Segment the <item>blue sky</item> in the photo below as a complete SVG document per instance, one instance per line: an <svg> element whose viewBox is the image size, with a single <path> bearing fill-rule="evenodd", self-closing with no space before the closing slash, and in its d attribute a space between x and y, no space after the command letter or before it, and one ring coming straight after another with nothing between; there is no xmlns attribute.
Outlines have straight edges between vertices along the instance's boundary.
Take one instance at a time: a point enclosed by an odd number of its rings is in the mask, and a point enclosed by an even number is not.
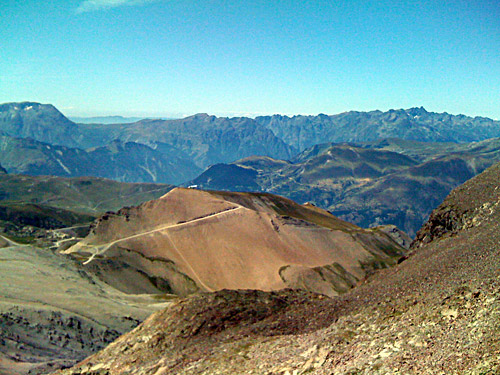
<svg viewBox="0 0 500 375"><path fill-rule="evenodd" d="M24 1L1 0L0 8L0 102L33 101L53 104L67 115L85 116L118 114L128 116L179 116L202 112L219 115L300 114L337 113L349 110L371 110L423 106L432 111L500 118L500 6L497 1L388 1L283 1L98 0Z"/></svg>

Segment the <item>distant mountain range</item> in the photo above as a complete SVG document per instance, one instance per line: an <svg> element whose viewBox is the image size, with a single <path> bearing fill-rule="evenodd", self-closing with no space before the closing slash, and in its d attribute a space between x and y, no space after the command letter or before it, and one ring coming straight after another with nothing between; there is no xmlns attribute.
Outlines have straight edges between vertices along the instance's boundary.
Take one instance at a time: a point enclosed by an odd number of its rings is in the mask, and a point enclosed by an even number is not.
<svg viewBox="0 0 500 375"><path fill-rule="evenodd" d="M416 108L392 110L385 112L378 111L364 112L351 111L335 115L299 116L288 117L279 115L258 117L255 120L269 129L291 146L299 150L303 150L316 144L328 142L362 142L388 138L397 138L429 142L470 142L483 140L500 136L500 122L484 117L470 117L463 115L453 115L446 113L439 113L427 112L424 107Z"/></svg>
<svg viewBox="0 0 500 375"><path fill-rule="evenodd" d="M216 163L229 162L253 155L258 155L289 160L297 153L315 145L327 142L363 142L386 138L397 138L430 142L453 142L458 143L479 141L500 136L500 122L488 118L428 112L423 108L365 112L348 112L336 115L298 116L263 116L253 119L245 117L226 118L200 114L176 120L147 119L127 124L77 124L69 120L51 105L28 102L0 104L0 132L11 137L22 138L32 138L37 141L51 144L84 149L104 146L115 140L145 144L154 149L166 144L181 157L187 157L201 169Z"/></svg>
<svg viewBox="0 0 500 375"><path fill-rule="evenodd" d="M85 117L72 117L74 116L68 118L75 123L92 124L111 124L130 123L138 121L144 119L144 117L134 117L112 116L107 116Z"/></svg>
<svg viewBox="0 0 500 375"><path fill-rule="evenodd" d="M106 146L110 143L117 140L123 143L133 142L146 145L163 153L167 153L170 158L175 154L177 158L188 159L194 165L190 169L186 169L185 173L195 175L199 173L199 168L203 169L214 163L229 162L251 155L265 155L287 159L293 156L296 151L274 135L272 131L258 124L255 120L248 118L219 118L202 114L176 120L145 120L128 124L77 124L64 117L53 105L25 102L23 103L9 103L0 105L0 134L17 138L32 138L37 141L54 145L85 149Z"/></svg>
<svg viewBox="0 0 500 375"><path fill-rule="evenodd" d="M500 136L500 122L488 118L428 112L423 108L365 112L348 112L335 115L299 116L263 116L253 119L245 117L227 118L200 114L176 120L146 119L131 123L87 124L71 122L52 105L25 102L0 104L0 163L9 173L42 174L68 177L90 175L131 182L147 182L194 185L209 189L256 191L268 191L284 195L299 202L309 201L359 225L368 226L388 223L395 224L414 234L431 210L453 188L481 171L499 159L498 140L473 143Z"/></svg>

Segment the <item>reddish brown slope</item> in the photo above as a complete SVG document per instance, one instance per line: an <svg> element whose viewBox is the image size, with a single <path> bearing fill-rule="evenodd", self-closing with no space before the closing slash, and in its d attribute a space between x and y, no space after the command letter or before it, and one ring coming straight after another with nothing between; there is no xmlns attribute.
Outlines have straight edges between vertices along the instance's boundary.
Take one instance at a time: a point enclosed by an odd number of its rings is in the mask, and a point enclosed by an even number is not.
<svg viewBox="0 0 500 375"><path fill-rule="evenodd" d="M404 250L381 231L369 231L345 222L314 206L302 206L284 198L268 194L213 192L177 188L157 200L102 217L88 238L67 251L80 257L109 283L124 289L145 289L145 283L154 280L156 287L162 291L186 295L198 289L209 291L224 289L249 289L274 290L292 286L334 295L351 288L372 269L392 265L400 258Z"/></svg>

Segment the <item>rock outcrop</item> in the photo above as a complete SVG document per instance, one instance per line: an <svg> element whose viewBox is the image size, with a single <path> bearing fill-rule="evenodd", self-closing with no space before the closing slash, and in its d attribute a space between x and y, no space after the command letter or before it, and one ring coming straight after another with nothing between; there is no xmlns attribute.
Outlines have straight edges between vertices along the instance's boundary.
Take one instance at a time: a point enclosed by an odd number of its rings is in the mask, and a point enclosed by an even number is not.
<svg viewBox="0 0 500 375"><path fill-rule="evenodd" d="M465 229L481 225L492 221L500 203L500 189L498 185L500 166L496 164L485 171L480 175L473 178L463 185L453 190L440 206L432 212L428 221L420 230L411 246L413 248L417 248L438 239L447 236L452 236L458 232Z"/></svg>

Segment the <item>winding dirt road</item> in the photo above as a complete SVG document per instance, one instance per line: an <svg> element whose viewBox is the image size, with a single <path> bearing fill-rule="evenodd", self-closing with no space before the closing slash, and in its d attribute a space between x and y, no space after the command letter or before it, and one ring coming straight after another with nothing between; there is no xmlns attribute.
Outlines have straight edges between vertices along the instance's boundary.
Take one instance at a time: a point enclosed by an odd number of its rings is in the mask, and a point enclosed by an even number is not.
<svg viewBox="0 0 500 375"><path fill-rule="evenodd" d="M213 214L208 215L203 217L194 219L184 222L175 224L171 224L151 230L139 233L126 237L115 240L106 244L102 244L98 246L87 245L88 247L97 248L98 250L89 257L83 264L85 265L90 263L96 256L104 254L105 252L118 243L143 236L167 230L172 228L176 228L192 224L193 223L203 221L218 216L230 213L245 208L239 205L238 206ZM169 235L166 232L165 234L172 246L172 247L190 270L198 283L200 285L209 291L215 291L205 284L200 278L196 272L187 260L179 250Z"/></svg>

